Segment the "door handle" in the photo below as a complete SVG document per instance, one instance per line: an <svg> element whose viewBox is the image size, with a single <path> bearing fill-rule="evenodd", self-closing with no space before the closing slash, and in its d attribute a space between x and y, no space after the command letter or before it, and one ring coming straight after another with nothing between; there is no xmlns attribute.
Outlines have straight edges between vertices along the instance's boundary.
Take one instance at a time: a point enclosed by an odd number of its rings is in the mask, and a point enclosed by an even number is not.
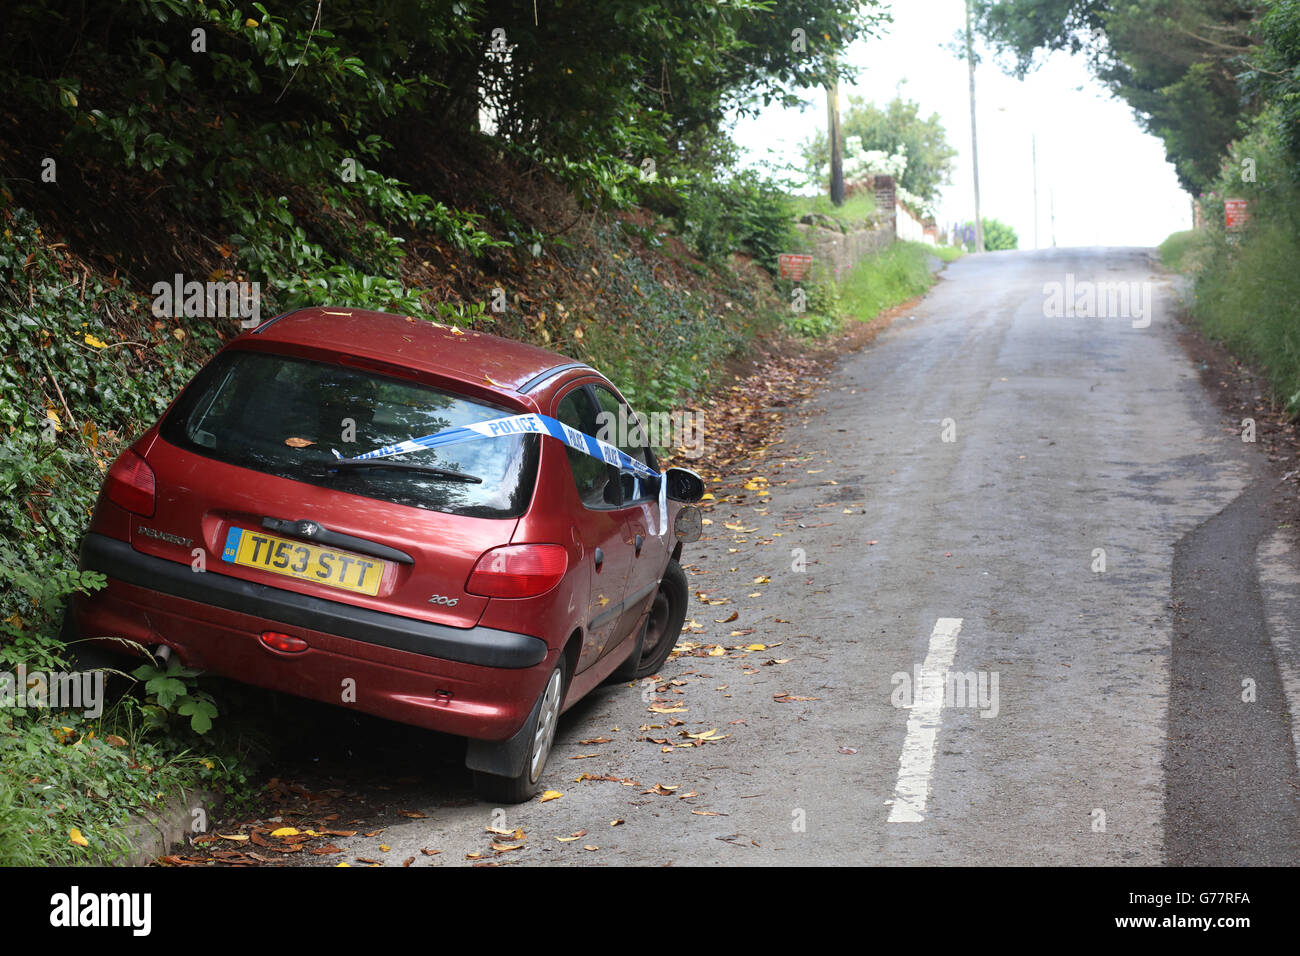
<svg viewBox="0 0 1300 956"><path fill-rule="evenodd" d="M635 555L639 558L645 538L639 532L635 538Z"/></svg>
<svg viewBox="0 0 1300 956"><path fill-rule="evenodd" d="M603 564L604 558L603 550L599 547L596 547L594 553L594 562L596 570L599 572Z"/></svg>

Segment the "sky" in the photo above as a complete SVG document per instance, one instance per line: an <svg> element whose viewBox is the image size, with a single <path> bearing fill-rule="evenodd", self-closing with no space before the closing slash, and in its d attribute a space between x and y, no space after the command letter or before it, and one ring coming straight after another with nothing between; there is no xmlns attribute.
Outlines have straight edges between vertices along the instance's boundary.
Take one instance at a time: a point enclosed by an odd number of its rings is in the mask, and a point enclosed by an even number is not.
<svg viewBox="0 0 1300 956"><path fill-rule="evenodd" d="M1113 97L1092 78L1083 59L1058 52L1021 82L1004 74L987 49L975 75L982 216L1001 220L1016 229L1022 250L1035 248L1034 153L1036 141L1038 194L1037 247L1109 245L1155 247L1173 232L1191 228L1191 197L1181 189L1159 139L1143 131L1127 105ZM883 35L855 43L844 58L861 70L856 84L840 87L842 116L851 93L883 105L900 93L920 104L922 117L938 113L950 143L958 150L951 186L945 188L937 208L939 222L970 221L974 213L968 66L945 48L964 27L964 0L900 0L892 4L894 22ZM808 90L806 110L771 108L736 123L734 134L749 165L768 160L801 164L799 146L826 124L825 90Z"/></svg>

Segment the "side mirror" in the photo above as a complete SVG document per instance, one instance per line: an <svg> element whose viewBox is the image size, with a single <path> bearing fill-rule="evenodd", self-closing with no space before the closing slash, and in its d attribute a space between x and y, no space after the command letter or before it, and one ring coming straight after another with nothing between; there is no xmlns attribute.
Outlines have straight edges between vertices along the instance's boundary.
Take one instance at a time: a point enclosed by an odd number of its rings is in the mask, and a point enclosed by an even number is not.
<svg viewBox="0 0 1300 956"><path fill-rule="evenodd" d="M690 503L699 501L705 493L705 485L703 480L697 473L685 468L673 467L666 472L663 480L667 482L666 496L675 501Z"/></svg>

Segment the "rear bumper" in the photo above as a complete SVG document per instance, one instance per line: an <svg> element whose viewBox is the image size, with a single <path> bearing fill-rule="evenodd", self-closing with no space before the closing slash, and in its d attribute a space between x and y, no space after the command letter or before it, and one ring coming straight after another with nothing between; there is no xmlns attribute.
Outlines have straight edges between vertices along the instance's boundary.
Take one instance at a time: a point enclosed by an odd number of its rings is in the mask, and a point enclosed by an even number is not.
<svg viewBox="0 0 1300 956"><path fill-rule="evenodd" d="M123 637L147 646L169 644L186 665L258 686L360 710L397 721L476 739L501 740L512 736L525 721L560 653L536 637L481 627L460 629L383 613L249 582L136 552L128 543L93 533L82 539L81 568L103 572L109 579L105 589L73 601L69 611L81 637ZM259 638L268 629L299 637L310 646L303 652L288 654L269 649Z"/></svg>

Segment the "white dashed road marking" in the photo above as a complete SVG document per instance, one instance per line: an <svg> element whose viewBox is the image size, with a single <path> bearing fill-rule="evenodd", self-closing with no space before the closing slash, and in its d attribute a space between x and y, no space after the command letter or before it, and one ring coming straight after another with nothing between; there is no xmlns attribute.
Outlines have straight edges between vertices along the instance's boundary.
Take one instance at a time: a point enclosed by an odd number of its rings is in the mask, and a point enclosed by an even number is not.
<svg viewBox="0 0 1300 956"><path fill-rule="evenodd" d="M906 737L900 758L900 768L888 823L923 822L929 791L937 737L940 726L948 673L954 661L958 635L962 625L961 618L939 618L932 632L927 655L922 666L920 687L914 687Z"/></svg>

